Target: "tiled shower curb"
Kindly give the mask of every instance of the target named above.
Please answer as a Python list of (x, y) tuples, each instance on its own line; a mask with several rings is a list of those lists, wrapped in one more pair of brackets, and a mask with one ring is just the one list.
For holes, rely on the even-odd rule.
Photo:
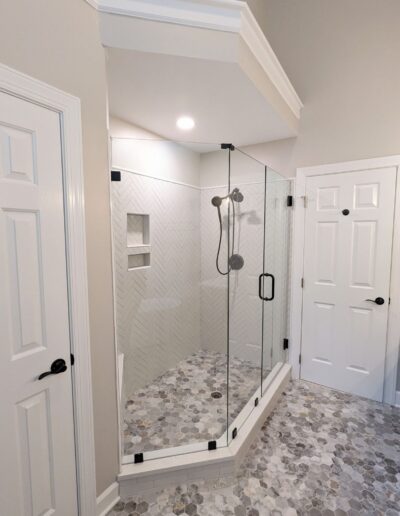
[(204, 451), (151, 460), (138, 464), (131, 464), (123, 465), (118, 479), (120, 486), (120, 494), (122, 498), (150, 492), (184, 482), (202, 479), (214, 479), (234, 474), (244, 458), (248, 450), (264, 422), (276, 405), (282, 392), (286, 388), (291, 376), (291, 366), (285, 363), (269, 386), (268, 390), (241, 428), (236, 437), (228, 447), (218, 449), (214, 451)]

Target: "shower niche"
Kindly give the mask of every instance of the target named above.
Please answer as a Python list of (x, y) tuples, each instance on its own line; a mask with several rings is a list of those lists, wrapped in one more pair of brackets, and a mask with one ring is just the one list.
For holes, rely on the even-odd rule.
[(287, 369), (284, 342), (288, 337), (288, 297), (291, 212), (288, 200), (293, 184), (234, 145), (189, 144), (168, 141), (112, 138), (112, 168), (121, 172), (121, 182), (111, 182), (116, 326), (117, 345), (119, 357), (120, 413), (122, 464), (129, 466), (131, 476), (145, 463), (152, 467), (157, 461), (197, 454), (211, 454), (218, 450), (231, 450), (249, 432), (249, 423), (262, 417), (274, 384)]
[(127, 252), (128, 272), (138, 268), (149, 267), (150, 265), (150, 255), (151, 251), (150, 240), (150, 221), (149, 215), (128, 213), (126, 225), (127, 230), (126, 235)]

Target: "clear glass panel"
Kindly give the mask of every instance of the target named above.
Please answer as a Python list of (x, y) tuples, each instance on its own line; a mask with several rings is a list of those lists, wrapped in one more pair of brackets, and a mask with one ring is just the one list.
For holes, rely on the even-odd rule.
[(225, 270), (229, 270), (229, 341), (228, 375), (229, 399), (228, 440), (232, 439), (233, 432), (238, 431), (254, 408), (255, 398), (260, 396), (262, 344), (262, 302), (259, 296), (259, 277), (263, 270), (264, 207), (266, 172), (265, 166), (236, 148), (231, 154), (230, 173), (230, 185), (231, 199), (225, 208), (229, 215), (230, 228), (229, 259), (225, 266)]
[(264, 296), (274, 299), (263, 302), (263, 387), (261, 391), (265, 392), (272, 377), (270, 376), (271, 371), (277, 372), (277, 366), (286, 360), (286, 352), (284, 348), (284, 339), (288, 338), (289, 298), (289, 271), (290, 239), (292, 208), (288, 207), (288, 198), (291, 194), (292, 186), (292, 181), (285, 179), (268, 167), (265, 208), (264, 265), (265, 272), (270, 276), (265, 277), (264, 284)]
[[(225, 197), (228, 193), (228, 151), (216, 146), (150, 140), (112, 139), (112, 169), (121, 172), (120, 181), (111, 181), (116, 320), (121, 406), (122, 447), (125, 463), (133, 461), (135, 454), (144, 453), (144, 460), (158, 457), (206, 449), (209, 441), (221, 439), (218, 446), (226, 443), (227, 411), (227, 329), (228, 279), (216, 271), (216, 256), (219, 240), (219, 224), (217, 210), (211, 201), (214, 196)], [(225, 267), (224, 256), (226, 246), (222, 245), (221, 262)]]
[[(120, 395), (123, 463), (133, 462), (136, 454), (144, 454), (144, 460), (204, 450), (214, 441), (218, 448), (228, 445), (235, 427), (238, 432), (254, 408), (255, 401), (267, 387), (269, 373), (284, 360), (283, 341), (287, 334), (288, 276), (290, 233), (290, 210), (286, 205), (292, 184), (239, 149), (221, 149), (220, 145), (171, 142), (162, 140), (112, 138), (112, 169), (118, 172), (111, 184), (116, 323)], [(275, 297), (273, 301), (262, 301), (259, 296), (259, 278), (264, 272), (275, 276)], [(271, 278), (263, 275), (261, 284), (263, 296), (270, 296)]]

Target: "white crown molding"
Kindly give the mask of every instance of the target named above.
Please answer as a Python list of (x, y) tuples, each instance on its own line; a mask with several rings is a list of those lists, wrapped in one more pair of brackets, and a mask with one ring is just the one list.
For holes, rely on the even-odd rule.
[(232, 32), (237, 32), (240, 27), (240, 15), (243, 8), (248, 4), (240, 0), (127, 0), (85, 0), (100, 12), (104, 13), (121, 15), (168, 23), (180, 24), (188, 26), (199, 27)]
[(303, 105), (295, 90), (261, 28), (246, 2), (240, 2), (245, 4), (242, 8), (242, 23), (239, 33), (266, 73), (272, 82), (286, 102), (298, 120)]
[(297, 119), (300, 119), (300, 112), (303, 105), (294, 88), (278, 60), (267, 39), (246, 2), (238, 0), (104, 0), (85, 0), (101, 13), (114, 14), (161, 22), (232, 33), (236, 33), (242, 38)]

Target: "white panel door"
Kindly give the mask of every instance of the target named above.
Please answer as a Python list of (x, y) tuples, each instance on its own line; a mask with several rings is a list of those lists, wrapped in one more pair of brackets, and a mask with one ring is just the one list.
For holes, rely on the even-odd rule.
[[(77, 515), (74, 438), (69, 331), (63, 200), (62, 159), (60, 121), (57, 113), (0, 91), (0, 383), (0, 514), (6, 516)], [(39, 375), (48, 370), (55, 359), (64, 359), (68, 368), (65, 372), (38, 379)]]
[[(325, 175), (308, 178), (306, 185), (307, 203), (305, 225), (303, 316), (301, 377), (307, 380), (379, 401), (383, 400), (383, 392), (391, 260), (396, 174), (396, 168), (392, 168)], [(383, 298), (384, 304), (374, 302), (375, 298)]]

